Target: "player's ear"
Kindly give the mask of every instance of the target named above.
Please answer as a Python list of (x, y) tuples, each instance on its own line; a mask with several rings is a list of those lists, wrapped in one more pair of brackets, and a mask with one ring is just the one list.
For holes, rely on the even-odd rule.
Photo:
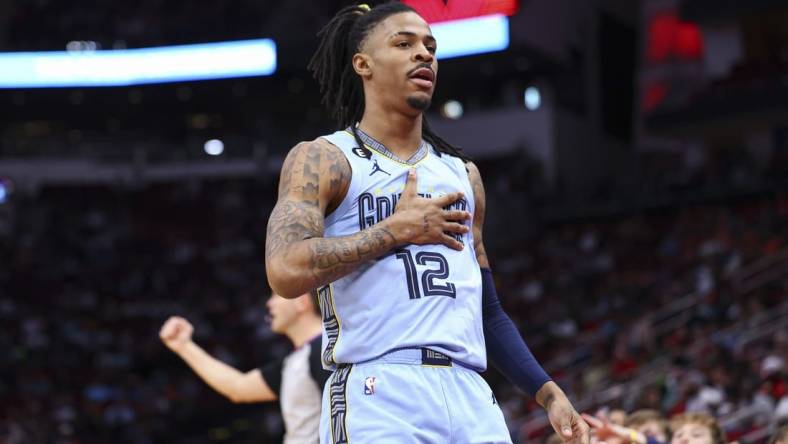
[(371, 76), (372, 72), (370, 66), (370, 60), (368, 55), (361, 53), (355, 53), (352, 59), (352, 64), (355, 72), (362, 77), (367, 77)]

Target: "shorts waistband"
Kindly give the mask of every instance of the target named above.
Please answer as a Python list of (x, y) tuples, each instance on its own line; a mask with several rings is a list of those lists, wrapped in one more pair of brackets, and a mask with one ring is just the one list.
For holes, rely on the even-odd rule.
[[(445, 354), (428, 348), (420, 347), (407, 348), (395, 349), (375, 358), (365, 361), (356, 364), (364, 364), (378, 362), (400, 364), (418, 365), (436, 367), (453, 367), (453, 360)], [(341, 367), (348, 364), (340, 364)]]

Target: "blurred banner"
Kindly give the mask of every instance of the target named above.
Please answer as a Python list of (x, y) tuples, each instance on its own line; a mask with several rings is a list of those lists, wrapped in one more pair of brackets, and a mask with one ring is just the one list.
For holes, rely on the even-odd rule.
[(0, 88), (88, 87), (93, 86), (122, 86), (155, 83), (270, 75), (276, 71), (277, 56), (275, 42), (270, 39), (250, 40), (123, 50), (71, 51), (0, 53)]
[(415, 9), (425, 20), (432, 24), (445, 21), (455, 20), (499, 14), (502, 15), (511, 16), (515, 14), (519, 7), (519, 0), (404, 0), (403, 2)]
[(491, 15), (483, 17), (443, 22), (431, 25), (431, 30), (438, 43), (437, 58), (442, 59), (505, 50), (509, 45), (509, 19), (503, 15)]

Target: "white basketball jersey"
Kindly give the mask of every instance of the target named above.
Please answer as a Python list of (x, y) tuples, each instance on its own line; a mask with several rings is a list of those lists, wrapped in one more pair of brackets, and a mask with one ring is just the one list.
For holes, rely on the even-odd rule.
[[(486, 368), (486, 355), (482, 324), (481, 300), (482, 288), (480, 271), (473, 245), (473, 234), (455, 235), (465, 246), (461, 252), (439, 244), (421, 245), (406, 245), (365, 264), (357, 270), (318, 290), (324, 324), (323, 344), (323, 366), (330, 369), (341, 363), (360, 363), (380, 356), (395, 349), (411, 347), (426, 347), (445, 354), (454, 360), (481, 371)], [(409, 169), (417, 168), (417, 193), (425, 197), (435, 197), (459, 190), (466, 196), (449, 207), (474, 212), (474, 197), (465, 166), (459, 158), (435, 151), (430, 145), (425, 157), (412, 165), (400, 162), (369, 146), (371, 157), (359, 148), (350, 131), (339, 131), (324, 138), (337, 147), (345, 154), (352, 169), (352, 179), (346, 196), (337, 209), (326, 218), (324, 236), (328, 238), (354, 234), (379, 222), (392, 214), (405, 184)]]

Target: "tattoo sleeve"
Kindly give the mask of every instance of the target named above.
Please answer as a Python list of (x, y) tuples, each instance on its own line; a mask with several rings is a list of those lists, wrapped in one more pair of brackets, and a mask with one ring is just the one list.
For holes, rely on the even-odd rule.
[(486, 197), (483, 183), (478, 168), (471, 162), (466, 163), (469, 179), (473, 191), (475, 203), (473, 226), (473, 230), (474, 248), (479, 266), (483, 268), (490, 268), (490, 266), (483, 242), (483, 229), (486, 206)]
[(285, 297), (296, 297), (308, 291), (331, 282), (355, 270), (368, 261), (377, 258), (398, 245), (388, 223), (384, 221), (352, 235), (333, 238), (324, 238), (324, 217), (337, 207), (347, 192), (352, 172), (346, 158), (337, 148), (325, 142), (315, 141), (300, 144), (291, 150), (283, 165), (280, 178), (278, 201), (270, 216), (267, 229), (265, 257), (268, 278), (273, 291)]

